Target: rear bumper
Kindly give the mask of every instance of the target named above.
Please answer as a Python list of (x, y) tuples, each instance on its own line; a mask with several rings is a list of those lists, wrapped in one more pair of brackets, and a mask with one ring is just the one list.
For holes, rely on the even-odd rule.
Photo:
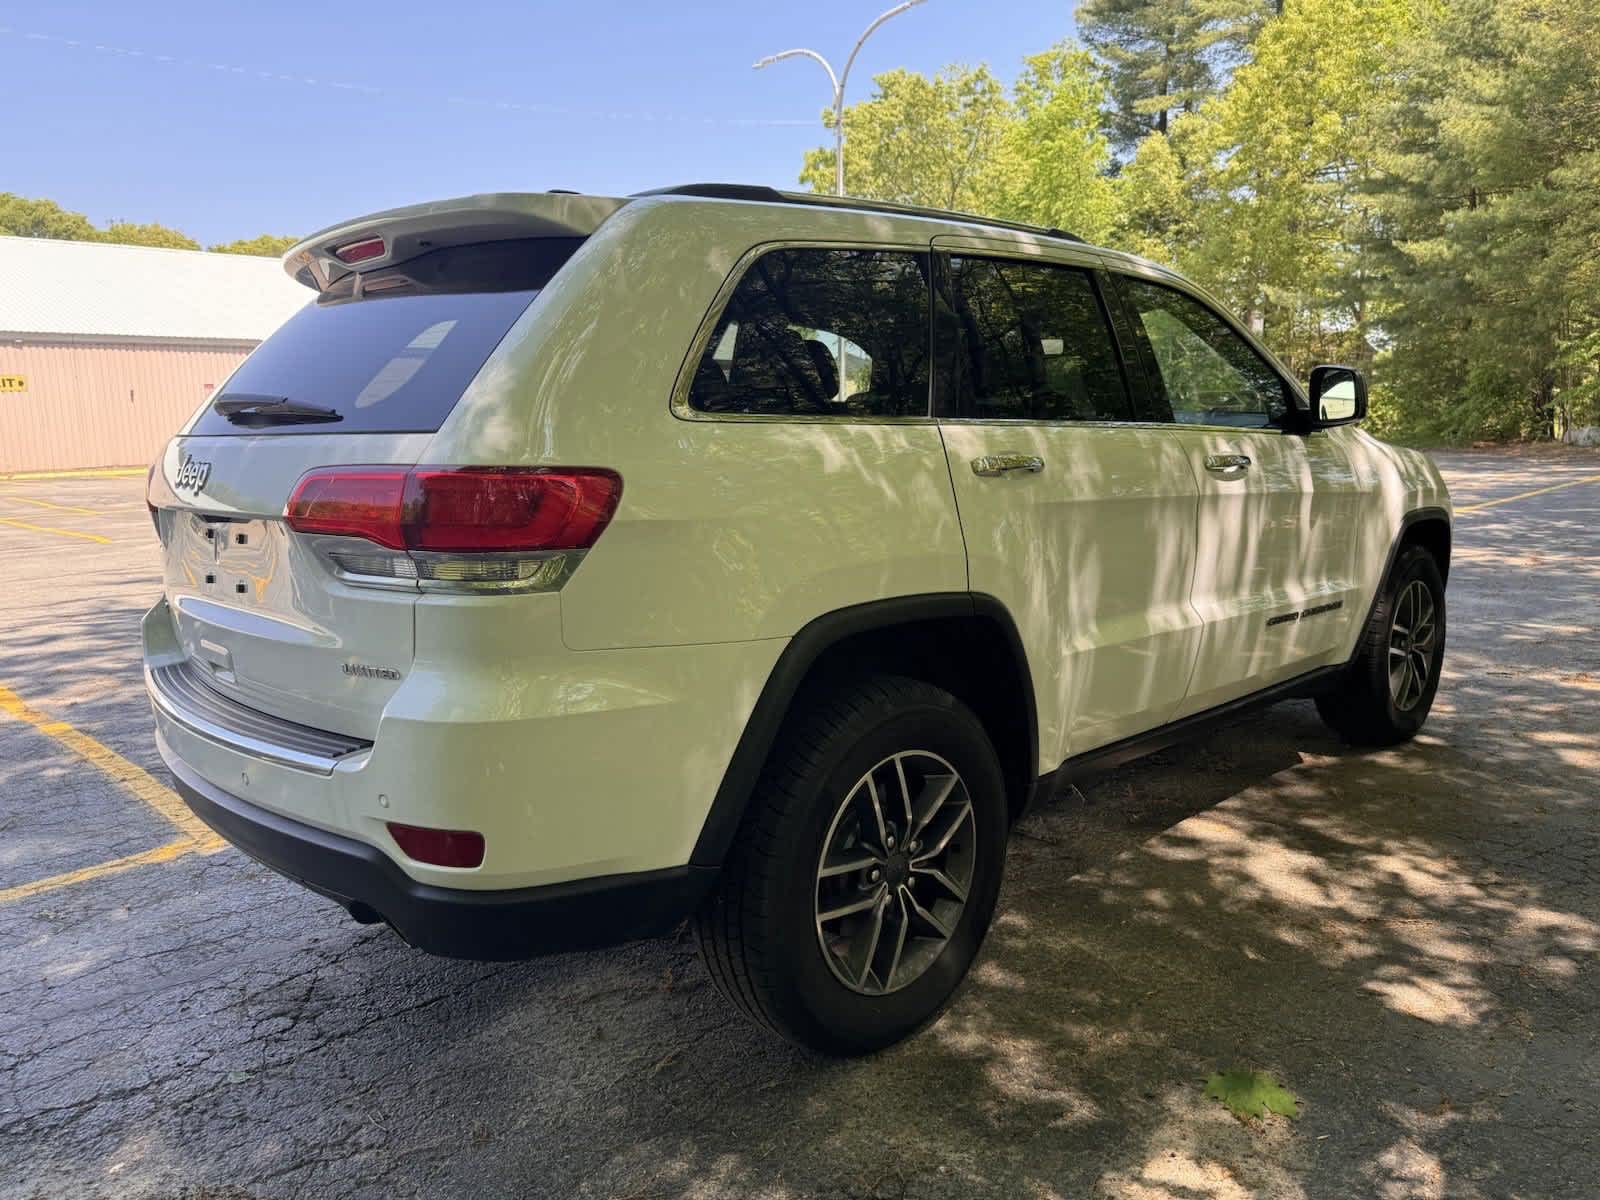
[(511, 960), (662, 935), (694, 911), (716, 880), (715, 869), (687, 866), (509, 890), (454, 890), (416, 881), (376, 847), (275, 814), (222, 791), (169, 759), (179, 794), (198, 817), (227, 840), (263, 864), (342, 904), (359, 920), (388, 922), (411, 946), (441, 956), (479, 960)]

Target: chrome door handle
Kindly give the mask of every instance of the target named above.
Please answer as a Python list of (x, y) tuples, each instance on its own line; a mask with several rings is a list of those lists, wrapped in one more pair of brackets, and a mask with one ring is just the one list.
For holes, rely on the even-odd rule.
[(1040, 456), (1015, 453), (1003, 453), (977, 457), (970, 462), (974, 474), (985, 477), (993, 477), (1016, 471), (1035, 473), (1042, 472), (1045, 462)]
[(1222, 454), (1220, 455), (1208, 455), (1204, 462), (1205, 468), (1209, 471), (1220, 474), (1240, 473), (1248, 469), (1252, 461), (1249, 456), (1241, 454)]

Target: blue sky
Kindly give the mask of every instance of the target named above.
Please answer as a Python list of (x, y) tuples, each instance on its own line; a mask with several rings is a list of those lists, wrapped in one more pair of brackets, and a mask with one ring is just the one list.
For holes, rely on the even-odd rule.
[[(676, 182), (724, 180), (794, 186), (803, 151), (828, 136), (815, 120), (828, 98), (827, 78), (815, 63), (792, 60), (755, 73), (754, 59), (795, 45), (813, 46), (840, 64), (859, 33), (891, 0), (810, 0), (803, 4), (620, 0), (422, 3), (412, 0), (282, 0), (252, 4), (189, 1), (135, 5), (87, 0), (20, 5), (0, 1), (0, 45), (8, 94), (0, 190), (51, 198), (96, 220), (163, 221), (206, 243), (266, 232), (301, 234), (365, 211), (460, 193), (561, 187), (615, 194)], [(1072, 33), (1071, 0), (930, 0), (879, 29), (851, 73), (850, 99), (866, 96), (872, 74), (898, 65), (931, 72), (948, 62), (986, 62), (1009, 81), (1021, 57)]]

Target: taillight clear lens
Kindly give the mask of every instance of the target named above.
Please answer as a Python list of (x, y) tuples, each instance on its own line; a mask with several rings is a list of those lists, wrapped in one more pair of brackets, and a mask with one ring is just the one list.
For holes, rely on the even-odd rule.
[(388, 555), (345, 545), (328, 548), (325, 554), (340, 572), (358, 582), (394, 581), (468, 590), (549, 590), (560, 586), (607, 526), (620, 499), (622, 480), (614, 471), (597, 468), (357, 468), (317, 468), (301, 478), (285, 510), (285, 522), (297, 532), (363, 540), (402, 553)]

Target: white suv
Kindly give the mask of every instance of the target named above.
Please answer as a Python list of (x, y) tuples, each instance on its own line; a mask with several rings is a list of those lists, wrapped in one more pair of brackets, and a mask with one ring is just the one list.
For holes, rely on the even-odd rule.
[(284, 259), (315, 297), (241, 366), (152, 468), (149, 499), (165, 551), (165, 595), (144, 620), (145, 663), (161, 752), (193, 810), (243, 850), (428, 952), (502, 959), (661, 933), (692, 917), (713, 978), (742, 1010), (792, 1039), (834, 1053), (868, 1052), (932, 1020), (958, 987), (991, 923), (1011, 822), (1058, 778), (1080, 777), (1258, 703), (1313, 694), (1329, 724), (1354, 742), (1393, 743), (1421, 727), (1440, 677), (1451, 530), (1447, 491), (1429, 460), (1361, 433), (1366, 388), (1354, 369), (1317, 367), (1306, 390), (1204, 293), (1160, 267), (1048, 231), (949, 213), (705, 184), (621, 199), (562, 194), (481, 196), (378, 213), (311, 236)]

